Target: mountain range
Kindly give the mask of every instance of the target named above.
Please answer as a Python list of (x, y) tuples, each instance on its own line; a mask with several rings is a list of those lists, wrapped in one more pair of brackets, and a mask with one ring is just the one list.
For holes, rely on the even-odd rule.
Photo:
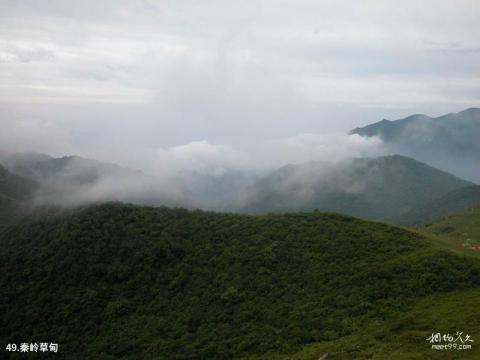
[(420, 206), (429, 204), (454, 190), (472, 186), (471, 183), (412, 159), (397, 155), (370, 159), (360, 158), (334, 164), (315, 162), (297, 165), (288, 165), (272, 173), (249, 188), (244, 210), (248, 212), (278, 212), (319, 210), (338, 212), (361, 217), (397, 223), (402, 222), (407, 214)]
[(48, 155), (36, 153), (20, 153), (6, 154), (0, 154), (0, 162), (12, 172), (18, 175), (52, 187), (67, 188), (75, 188), (80, 186), (92, 184), (104, 177), (120, 177), (140, 175), (141, 171), (121, 167), (115, 164), (102, 162), (92, 159), (88, 159), (77, 156), (66, 156), (59, 158), (55, 158)]
[[(397, 155), (374, 158), (358, 158), (337, 163), (315, 162), (285, 166), (260, 178), (242, 173), (227, 173), (220, 176), (211, 176), (204, 174), (192, 174), (187, 183), (182, 177), (176, 183), (176, 191), (168, 195), (171, 185), (164, 188), (155, 183), (155, 179), (136, 171), (77, 157), (71, 157), (34, 161), (38, 157), (23, 155), (20, 163), (9, 161), (9, 170), (2, 168), (2, 175), (9, 183), (22, 188), (18, 192), (23, 198), (41, 204), (74, 205), (116, 200), (156, 206), (163, 205), (229, 211), (240, 213), (259, 213), (321, 210), (342, 213), (364, 218), (408, 225), (418, 224), (479, 203), (478, 186), (470, 182), (407, 157)], [(12, 194), (6, 195), (10, 190), (0, 194), (4, 202), (12, 202)], [(3, 187), (8, 186), (5, 179)]]
[(476, 185), (459, 188), (452, 191), (430, 202), (425, 203), (406, 213), (402, 218), (400, 222), (404, 224), (415, 225), (419, 225), (434, 220), (443, 218), (451, 214), (467, 209), (473, 208), (480, 205), (480, 186)]
[(408, 156), (471, 181), (480, 182), (480, 108), (470, 108), (460, 112), (447, 114), (439, 117), (431, 117), (422, 114), (412, 115), (400, 120), (391, 121), (386, 119), (370, 125), (352, 130), (349, 134), (357, 134), (364, 137), (379, 137), (386, 147), (386, 152)]
[[(451, 159), (475, 161), (476, 149), (469, 136), (475, 133), (477, 109), (434, 119), (419, 115), (394, 122), (384, 121), (353, 132), (361, 136), (379, 136), (389, 149), (411, 146), (412, 157), (397, 154), (368, 158), (356, 158), (335, 163), (315, 161), (302, 164), (289, 164), (260, 177), (230, 171), (216, 176), (193, 172), (170, 183), (157, 184), (158, 179), (138, 171), (75, 156), (56, 158), (41, 154), (0, 154), (0, 219), (0, 340), (1, 344), (53, 341), (61, 344), (57, 359), (241, 359), (245, 360), (392, 359), (429, 359), (433, 353), (428, 338), (434, 332), (468, 334), (475, 342), (480, 336), (478, 301), (480, 294), (480, 186), (462, 178), (462, 166), (452, 167), (452, 174), (443, 170), (452, 164), (433, 167), (428, 155), (443, 144), (434, 137), (407, 137), (407, 133), (421, 124), (445, 140), (444, 154), (465, 138), (465, 146), (448, 153)], [(474, 345), (467, 351), (449, 353), (451, 359), (479, 359), (480, 350)], [(232, 213), (169, 208), (162, 205), (216, 208), (221, 206)], [(19, 352), (3, 352), (7, 359), (18, 359)], [(389, 224), (416, 225), (410, 229)], [(135, 205), (109, 201), (133, 201)]]

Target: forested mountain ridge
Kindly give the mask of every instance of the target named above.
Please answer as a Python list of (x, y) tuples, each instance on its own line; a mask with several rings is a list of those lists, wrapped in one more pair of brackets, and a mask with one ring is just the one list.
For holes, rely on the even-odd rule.
[(28, 204), (32, 199), (35, 193), (39, 188), (37, 184), (32, 181), (13, 174), (8, 171), (0, 163), (0, 230), (1, 230), (14, 219), (15, 215), (20, 211), (22, 207)]
[(23, 177), (51, 187), (62, 187), (73, 188), (94, 183), (104, 177), (120, 177), (140, 175), (139, 171), (121, 167), (117, 164), (101, 162), (93, 159), (89, 159), (78, 156), (67, 156), (56, 158), (44, 154), (28, 153), (19, 153), (17, 154), (2, 154), (0, 158), (11, 172)]
[(477, 182), (480, 182), (480, 169), (478, 165), (480, 161), (480, 113), (480, 108), (470, 108), (460, 112), (448, 114), (434, 118), (421, 114), (413, 115), (403, 119), (393, 121), (385, 120), (352, 130), (349, 134), (357, 134), (364, 137), (377, 136), (382, 140), (388, 152), (408, 156), (463, 178)]
[[(433, 139), (433, 134), (442, 133), (445, 137), (450, 136), (450, 140), (454, 141), (463, 138), (468, 141), (473, 136), (477, 134), (480, 116), (480, 108), (469, 108), (457, 113), (451, 113), (437, 117), (432, 117), (422, 114), (414, 114), (402, 119), (392, 121), (385, 119), (376, 123), (354, 129), (350, 133), (368, 137), (377, 136), (386, 141), (398, 141), (403, 139), (407, 135), (413, 135), (412, 142), (423, 140), (438, 141), (443, 139)], [(470, 130), (474, 130), (473, 134), (467, 132)], [(465, 134), (470, 136), (465, 139)], [(453, 144), (444, 144), (450, 146)], [(461, 151), (461, 148), (456, 149)]]
[(37, 186), (36, 183), (28, 179), (26, 179), (11, 173), (0, 164), (0, 196), (3, 198), (7, 198), (13, 201), (24, 201), (30, 199), (34, 191)]
[[(0, 337), (2, 343), (53, 339), (61, 345), (60, 358), (230, 359), (273, 352), (287, 354), (297, 351), (310, 343), (340, 340), (359, 331), (362, 323), (394, 317), (409, 309), (418, 301), (431, 295), (480, 286), (480, 265), (473, 259), (464, 259), (451, 253), (438, 251), (423, 237), (399, 228), (339, 215), (316, 212), (257, 216), (223, 214), (177, 209), (139, 207), (119, 204), (107, 204), (66, 211), (51, 209), (32, 213), (0, 235), (0, 297), (13, 301), (0, 302), (2, 322)], [(363, 349), (359, 348), (349, 355), (358, 360)], [(426, 337), (431, 329), (423, 329), (418, 337)], [(394, 336), (399, 330), (385, 329), (386, 334)]]
[(339, 212), (359, 217), (394, 222), (399, 222), (405, 214), (419, 206), (435, 200), (454, 190), (473, 185), (469, 182), (410, 158), (396, 155), (376, 158), (360, 158), (338, 164), (318, 162), (286, 166), (259, 181), (247, 192), (244, 210), (252, 212), (305, 211), (319, 210)]
[(407, 225), (419, 225), (427, 223), (431, 221), (438, 220), (445, 217), (467, 209), (480, 206), (480, 186), (476, 185), (456, 189), (433, 201), (421, 205), (410, 211), (404, 215), (400, 222)]
[(37, 202), (72, 206), (109, 201), (131, 202), (145, 205), (196, 208), (244, 213), (280, 212), (321, 210), (343, 213), (359, 217), (408, 225), (421, 223), (431, 218), (428, 207), (449, 193), (474, 184), (410, 158), (398, 155), (369, 158), (358, 158), (335, 163), (315, 162), (284, 166), (266, 175), (232, 171), (219, 175), (208, 175), (194, 172), (169, 179), (161, 179), (116, 165), (75, 157), (52, 158), (42, 154), (18, 154), (9, 156), (7, 161), (10, 170), (22, 175), (26, 179), (35, 179), (45, 190), (36, 198)]

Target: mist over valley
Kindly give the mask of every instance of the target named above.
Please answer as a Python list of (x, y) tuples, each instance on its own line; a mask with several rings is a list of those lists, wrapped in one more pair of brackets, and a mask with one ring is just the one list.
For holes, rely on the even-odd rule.
[(324, 0), (275, 1), (105, 0), (65, 1), (1, 0), (0, 15), (0, 359), (49, 358), (61, 359), (244, 360), (347, 360), (480, 359), (480, 100), (480, 2), (471, 0), (378, 1)]

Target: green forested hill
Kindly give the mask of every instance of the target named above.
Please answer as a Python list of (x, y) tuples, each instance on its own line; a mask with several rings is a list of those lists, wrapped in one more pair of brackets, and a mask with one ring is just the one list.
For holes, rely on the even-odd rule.
[(414, 210), (439, 198), (454, 190), (474, 185), (473, 184), (410, 158), (397, 155), (374, 158), (360, 158), (333, 165), (328, 163), (314, 162), (298, 165), (287, 165), (260, 181), (251, 188), (245, 202), (244, 210), (252, 212), (305, 211), (319, 210), (343, 213), (364, 218), (399, 223)]
[(444, 217), (431, 222), (418, 228), (418, 230), (436, 240), (439, 244), (443, 244), (454, 251), (468, 255), (480, 258), (480, 204), (479, 206), (468, 208), (464, 210), (456, 212)]
[[(425, 339), (440, 324), (419, 309), (437, 296), (446, 304), (451, 294), (480, 286), (480, 266), (477, 260), (438, 250), (420, 235), (398, 228), (339, 215), (320, 212), (254, 216), (222, 214), (176, 209), (138, 207), (119, 204), (108, 204), (70, 211), (46, 210), (28, 216), (0, 236), (0, 343), (53, 341), (61, 344), (59, 358), (84, 359), (228, 359), (248, 357), (275, 358), (282, 356), (316, 360), (325, 349), (337, 351), (329, 359), (372, 359), (371, 352), (383, 353), (372, 341), (391, 345), (388, 358), (403, 358), (404, 353), (430, 351)], [(418, 320), (426, 317), (421, 324), (401, 320), (406, 313)], [(452, 326), (468, 326), (458, 315)], [(371, 338), (367, 343), (354, 338), (368, 333)], [(404, 336), (401, 348), (395, 342), (399, 335)]]
[(469, 186), (454, 190), (439, 198), (421, 205), (410, 211), (405, 214), (399, 222), (408, 225), (420, 225), (437, 220), (463, 210), (475, 207), (480, 206), (480, 186), (476, 185), (477, 186)]
[(29, 199), (35, 189), (36, 184), (32, 181), (15, 175), (6, 170), (1, 164), (0, 167), (0, 196), (5, 199), (9, 199), (12, 201), (23, 201)]
[(31, 199), (38, 186), (32, 181), (15, 175), (6, 170), (1, 164), (0, 167), (0, 230), (8, 224), (24, 202)]

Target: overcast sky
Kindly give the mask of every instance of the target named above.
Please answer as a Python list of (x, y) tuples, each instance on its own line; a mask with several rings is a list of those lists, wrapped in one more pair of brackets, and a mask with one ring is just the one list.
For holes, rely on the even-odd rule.
[[(352, 128), (381, 120), (402, 118), (413, 113), (424, 113), (434, 116), (480, 106), (480, 4), (479, 0), (328, 1), (270, 0), (266, 1), (186, 0), (165, 1), (135, 0), (68, 1), (64, 0), (0, 0), (0, 92), (1, 146), (6, 150), (47, 152), (53, 155), (77, 154), (142, 168), (152, 161), (201, 159), (239, 163), (248, 162), (253, 152), (278, 152), (276, 161), (299, 161), (357, 149), (361, 152), (370, 145), (358, 139), (340, 139), (339, 134)], [(282, 143), (282, 149), (267, 145)]]

